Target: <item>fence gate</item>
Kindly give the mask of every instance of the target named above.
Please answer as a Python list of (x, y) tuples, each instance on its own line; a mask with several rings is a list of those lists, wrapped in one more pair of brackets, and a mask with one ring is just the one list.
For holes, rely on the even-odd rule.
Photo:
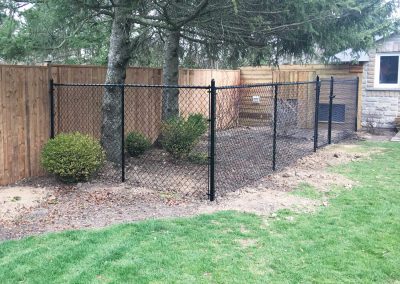
[(332, 143), (336, 143), (351, 136), (357, 130), (358, 94), (359, 78), (345, 79), (331, 77), (330, 79), (322, 79), (320, 84), (321, 84), (319, 100), (318, 121), (319, 121), (318, 130), (318, 146), (321, 147)]

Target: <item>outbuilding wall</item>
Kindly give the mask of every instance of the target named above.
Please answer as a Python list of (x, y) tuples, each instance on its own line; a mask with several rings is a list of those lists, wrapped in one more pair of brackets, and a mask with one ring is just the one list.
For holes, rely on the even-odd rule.
[(376, 76), (380, 75), (375, 73), (376, 57), (377, 53), (400, 53), (400, 34), (396, 34), (386, 39), (378, 41), (377, 47), (369, 51), (369, 62), (364, 65), (364, 78), (362, 88), (363, 93), (362, 96), (362, 126), (368, 127), (391, 128), (395, 128), (395, 119), (400, 116), (400, 88), (378, 88), (374, 86), (374, 81)]

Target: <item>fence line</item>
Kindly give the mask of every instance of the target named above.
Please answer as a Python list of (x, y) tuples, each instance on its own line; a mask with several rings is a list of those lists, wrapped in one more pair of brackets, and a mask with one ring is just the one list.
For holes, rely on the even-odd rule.
[[(144, 154), (138, 157), (129, 157), (122, 147), (121, 164), (107, 164), (105, 172), (100, 173), (100, 178), (119, 180), (137, 186), (173, 194), (182, 198), (195, 197), (215, 199), (216, 195), (221, 195), (250, 184), (274, 171), (289, 165), (300, 158), (327, 144), (340, 141), (356, 131), (358, 78), (321, 80), (317, 77), (316, 81), (273, 83), (239, 86), (217, 86), (214, 79), (209, 86), (176, 86), (148, 85), (54, 84), (54, 121), (55, 133), (79, 131), (100, 138), (101, 105), (93, 106), (93, 101), (101, 99), (106, 87), (119, 87), (124, 102), (121, 117), (123, 128), (120, 139), (123, 146), (125, 135), (133, 131), (144, 135), (153, 142), (160, 138), (161, 116), (161, 98), (164, 88), (178, 89), (180, 117), (185, 118), (200, 114), (208, 121), (208, 132), (204, 132), (191, 150), (182, 157), (176, 157), (166, 148), (155, 144)], [(253, 99), (253, 114), (241, 112), (243, 94)], [(97, 120), (88, 119), (88, 108), (97, 113)], [(71, 113), (67, 116), (64, 111), (65, 104)], [(254, 112), (262, 115), (254, 116)], [(158, 98), (156, 104), (153, 98)]]
[[(218, 196), (251, 184), (273, 172), (289, 165), (298, 159), (315, 151), (320, 147), (347, 138), (356, 131), (358, 88), (359, 78), (333, 78), (320, 80), (318, 76), (316, 81), (272, 83), (225, 87), (217, 87), (217, 102), (219, 97), (233, 94), (239, 89), (241, 98), (240, 103), (252, 106), (252, 112), (241, 112), (239, 123), (232, 128), (216, 130), (216, 163), (215, 168), (216, 192)], [(328, 103), (325, 109), (325, 103), (323, 90), (328, 94)], [(324, 83), (328, 86), (325, 91), (322, 87)], [(244, 102), (243, 98), (252, 98)], [(217, 112), (217, 118), (221, 116)], [(238, 109), (242, 109), (240, 104)]]
[[(56, 83), (85, 83), (100, 84), (104, 82), (106, 67), (64, 65), (36, 66), (0, 65), (0, 185), (10, 184), (24, 178), (43, 175), (44, 171), (40, 166), (40, 151), (50, 135), (50, 121), (48, 87), (49, 78), (53, 78)], [(346, 66), (310, 66), (282, 66), (279, 71), (269, 72), (270, 68), (241, 68), (241, 70), (204, 70), (184, 69), (180, 70), (179, 85), (208, 85), (213, 77), (219, 86), (230, 86), (257, 82), (260, 83), (282, 81), (286, 82), (290, 80), (305, 81), (313, 80), (315, 74), (322, 73), (325, 78), (331, 75), (338, 77), (343, 77), (360, 74), (360, 68)], [(220, 97), (225, 97), (217, 102), (216, 109), (217, 123), (217, 129), (227, 129), (246, 124), (251, 125), (256, 122), (263, 123), (260, 117), (265, 121), (271, 118), (272, 113), (263, 113), (253, 105), (251, 92), (243, 88), (220, 93)], [(162, 70), (155, 68), (128, 68), (126, 82), (133, 84), (150, 84), (157, 85), (162, 84)], [(181, 108), (185, 110), (184, 116), (191, 112), (189, 102), (195, 98), (195, 94), (189, 92), (180, 102)], [(209, 98), (204, 98), (196, 108), (205, 116), (209, 115), (208, 110)], [(99, 120), (99, 114), (88, 107), (88, 112), (91, 122)], [(153, 97), (154, 110), (157, 114), (160, 102), (160, 95)], [(267, 93), (260, 95), (261, 104), (268, 100), (272, 94)], [(65, 116), (73, 118), (73, 112), (64, 104)], [(310, 88), (304, 96), (311, 100), (314, 91)], [(158, 130), (154, 127), (151, 131), (153, 137), (157, 136)], [(85, 94), (91, 98), (96, 97), (95, 92)], [(99, 105), (101, 101), (93, 100), (93, 107)], [(311, 101), (301, 100), (309, 105)], [(88, 126), (82, 126), (82, 130), (86, 130)], [(338, 127), (337, 123), (333, 124), (333, 128)], [(357, 104), (362, 103), (359, 98)]]

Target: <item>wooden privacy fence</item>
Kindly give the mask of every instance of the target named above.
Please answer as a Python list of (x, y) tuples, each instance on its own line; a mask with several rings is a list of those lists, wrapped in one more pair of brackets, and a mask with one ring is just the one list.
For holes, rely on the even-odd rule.
[[(45, 142), (49, 139), (50, 131), (50, 103), (48, 91), (49, 78), (53, 78), (55, 83), (86, 83), (99, 84), (104, 83), (107, 68), (96, 66), (68, 66), (64, 65), (38, 66), (0, 65), (0, 185), (6, 185), (25, 178), (43, 175), (44, 172), (40, 165), (40, 152)], [(70, 124), (83, 131), (89, 127), (82, 118), (99, 121), (98, 127), (100, 127), (100, 114), (97, 110), (101, 103), (102, 95), (91, 92), (72, 95), (77, 97), (67, 100), (72, 103), (62, 105), (62, 115), (70, 120)], [(236, 85), (240, 83), (240, 70), (205, 70), (183, 69), (180, 72), (179, 84), (190, 85), (209, 85), (212, 77), (221, 84)], [(126, 84), (145, 84), (158, 85), (162, 83), (162, 70), (155, 68), (136, 68), (132, 67), (127, 70)], [(158, 119), (161, 109), (161, 93), (157, 98), (153, 98), (154, 102), (153, 111), (158, 115), (139, 116), (132, 120), (132, 125), (128, 126), (127, 130), (133, 129), (149, 118)], [(89, 107), (81, 110), (88, 113), (81, 117), (73, 109), (82, 104), (82, 100), (90, 100)], [(198, 103), (202, 105), (197, 112), (205, 112), (208, 106), (208, 98)], [(154, 136), (158, 130), (154, 127), (148, 130)], [(146, 121), (146, 125), (157, 125), (156, 121), (152, 124)], [(186, 99), (196, 95), (188, 93)], [(133, 97), (129, 99), (135, 100), (137, 98)], [(141, 102), (136, 102), (139, 107)], [(61, 108), (62, 101), (58, 106)]]
[[(48, 80), (53, 77), (55, 83), (68, 83), (103, 84), (106, 73), (106, 68), (97, 66), (68, 66), (64, 65), (40, 66), (22, 66), (0, 65), (0, 185), (10, 184), (23, 178), (39, 176), (44, 173), (40, 165), (40, 153), (44, 143), (49, 139), (50, 125), (50, 104), (48, 92)], [(361, 66), (337, 65), (328, 66), (318, 65), (303, 66), (281, 66), (280, 69), (265, 67), (256, 68), (248, 67), (237, 70), (208, 70), (186, 69), (180, 70), (179, 85), (209, 85), (212, 78), (216, 80), (217, 86), (277, 82), (292, 82), (314, 80), (317, 74), (323, 77), (333, 76), (338, 77), (361, 76), (362, 70)], [(74, 125), (74, 129), (68, 129), (69, 125), (62, 125), (56, 121), (58, 127), (64, 127), (63, 131), (76, 130), (87, 132), (89, 127), (96, 125), (96, 129), (92, 129), (94, 135), (99, 137), (101, 116), (100, 109), (102, 93), (90, 92), (72, 94), (68, 101), (57, 101), (56, 109), (62, 118)], [(259, 109), (267, 109), (254, 104), (251, 92), (242, 92), (238, 90), (230, 93), (221, 93), (218, 102), (224, 102), (217, 106), (217, 113), (224, 115), (218, 118), (218, 128), (224, 128), (231, 127), (238, 123), (249, 124), (260, 120), (256, 117), (262, 114)], [(145, 95), (128, 97), (132, 106), (141, 107), (143, 98), (152, 100), (147, 115), (136, 115), (134, 109), (129, 110), (134, 117), (125, 129), (129, 131), (140, 128), (145, 124), (149, 126), (145, 131), (148, 136), (154, 139), (158, 135), (161, 118), (161, 93), (159, 92), (149, 97)], [(162, 70), (155, 68), (132, 68), (127, 69), (126, 84), (145, 84), (158, 85), (162, 83)], [(182, 115), (186, 116), (190, 113), (201, 113), (208, 117), (208, 96), (202, 95), (200, 100), (198, 94), (189, 91), (180, 97), (180, 104)], [(314, 96), (312, 87), (301, 95), (305, 105)], [(87, 122), (76, 111), (76, 106), (82, 106), (84, 101), (91, 101), (82, 111)], [(261, 105), (270, 99), (272, 92), (261, 94), (260, 101)], [(247, 121), (239, 121), (242, 117), (246, 117)], [(190, 103), (196, 100), (196, 104)]]
[[(62, 74), (59, 78), (60, 84), (70, 82), (86, 84), (82, 86), (55, 86), (55, 126), (57, 133), (66, 132), (77, 132), (87, 133), (100, 139), (101, 125), (101, 108), (104, 86), (92, 86), (87, 84), (98, 84), (104, 82), (98, 78), (104, 78), (105, 70), (96, 70), (95, 81), (87, 76), (84, 67), (73, 67), (80, 76), (76, 75), (68, 69), (68, 74)], [(162, 87), (143, 87), (129, 86), (129, 84), (161, 85), (161, 69), (146, 69), (130, 68), (127, 73), (125, 91), (125, 132), (137, 131), (154, 141), (159, 137), (161, 125)], [(184, 70), (180, 70), (179, 85), (196, 86), (208, 86), (213, 78), (221, 84), (230, 85), (238, 85), (240, 81), (240, 71), (224, 70)], [(208, 118), (209, 112), (209, 96), (207, 90), (194, 88), (190, 89), (183, 88), (179, 90), (179, 104), (180, 114), (184, 117), (198, 112)], [(225, 99), (230, 103), (223, 104), (226, 108), (239, 109), (234, 100)], [(229, 118), (220, 122), (220, 129), (228, 124)], [(232, 111), (227, 117), (235, 115), (239, 111)]]
[(1, 110), (0, 117), (0, 184), (4, 185), (10, 183), (17, 181), (22, 178), (33, 176), (37, 176), (43, 173), (39, 165), (40, 151), (43, 145), (47, 140), (49, 136), (49, 111), (48, 82), (48, 69), (44, 67), (14, 66), (0, 66), (0, 106)]

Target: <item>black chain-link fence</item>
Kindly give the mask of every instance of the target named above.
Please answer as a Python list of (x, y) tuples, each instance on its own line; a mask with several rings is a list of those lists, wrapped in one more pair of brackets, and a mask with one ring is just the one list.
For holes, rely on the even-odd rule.
[[(216, 117), (217, 121), (216, 140), (216, 165), (215, 169), (216, 185), (216, 191), (218, 195), (238, 189), (248, 184), (265, 176), (272, 171), (273, 151), (273, 135), (274, 99), (274, 85), (257, 85), (252, 86), (237, 86), (217, 88), (217, 102)], [(233, 105), (236, 111), (232, 113), (226, 105)]]
[(318, 148), (332, 143), (336, 143), (353, 135), (357, 128), (358, 92), (359, 83), (358, 78), (354, 78), (350, 79), (346, 78), (335, 78), (331, 77), (330, 79), (322, 79), (320, 92), (318, 116), (319, 120), (318, 129)]
[[(113, 87), (121, 89), (118, 97), (125, 112), (120, 112), (123, 131), (115, 139), (125, 146), (120, 163), (107, 163), (97, 177), (106, 182), (123, 182), (148, 190), (157, 190), (162, 195), (179, 198), (213, 198), (243, 187), (252, 183), (312, 152), (318, 147), (346, 138), (355, 131), (357, 119), (357, 105), (358, 79), (332, 79), (331, 80), (218, 87), (213, 84), (206, 86), (105, 85), (95, 84), (51, 84), (50, 89), (52, 100), (52, 134), (79, 132), (88, 134), (100, 140), (102, 131), (102, 101), (107, 88)], [(193, 131), (192, 127), (185, 124), (191, 116), (201, 117), (205, 127), (195, 140), (194, 146), (184, 155), (177, 155), (166, 146), (163, 129), (175, 129), (176, 133), (169, 136), (175, 144), (186, 130)], [(167, 90), (174, 90), (179, 96), (178, 105), (180, 122), (170, 126), (171, 121), (163, 119), (163, 99)], [(144, 136), (151, 146), (141, 155), (131, 155), (127, 148), (127, 138), (132, 132)], [(114, 151), (123, 152), (117, 146)], [(173, 145), (173, 149), (181, 147)]]
[[(217, 88), (217, 122), (218, 128), (216, 134), (216, 192), (220, 195), (250, 184), (266, 176), (276, 170), (282, 169), (302, 157), (314, 151), (319, 147), (347, 138), (355, 132), (357, 120), (358, 79), (332, 79), (308, 82), (259, 84), (255, 85), (222, 87)], [(225, 104), (232, 104), (236, 106), (238, 113), (226, 112)], [(226, 125), (221, 121), (230, 121)]]
[[(121, 182), (121, 176), (123, 181), (135, 186), (158, 191), (164, 196), (193, 197), (207, 197), (209, 157), (208, 137), (209, 129), (209, 87), (183, 87), (140, 85), (116, 85), (115, 88), (120, 88), (120, 95), (115, 99), (120, 100), (124, 93), (123, 108), (124, 108), (123, 121), (124, 135), (120, 134), (115, 140), (124, 140), (125, 151), (120, 163), (107, 162), (98, 176), (104, 181)], [(104, 94), (109, 85), (54, 84), (54, 126), (55, 134), (61, 133), (78, 132), (91, 135), (100, 141), (101, 136), (102, 114), (102, 102)], [(203, 133), (199, 137), (195, 146), (189, 154), (182, 157), (176, 158), (163, 147), (159, 140), (163, 126), (162, 115), (162, 97), (165, 89), (179, 91), (179, 114), (183, 122), (187, 120), (190, 115), (202, 115), (205, 127)], [(152, 146), (143, 153), (133, 156), (128, 150), (129, 144), (128, 140), (131, 133), (142, 135)], [(183, 143), (182, 139), (178, 137), (174, 141)], [(110, 150), (120, 152), (120, 148), (116, 147)], [(176, 132), (182, 131), (182, 125), (181, 129), (177, 128)], [(181, 133), (172, 133), (173, 136)]]

